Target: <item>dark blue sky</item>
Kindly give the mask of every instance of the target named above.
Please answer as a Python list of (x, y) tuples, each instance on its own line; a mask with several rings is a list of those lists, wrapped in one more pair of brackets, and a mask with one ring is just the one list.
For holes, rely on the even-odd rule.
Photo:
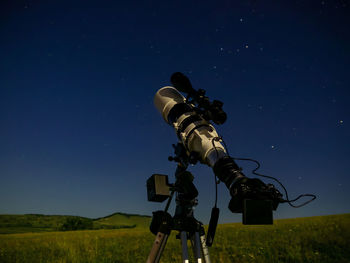
[[(92, 217), (101, 217), (117, 211), (150, 215), (153, 210), (163, 209), (164, 204), (147, 203), (145, 180), (154, 173), (169, 174), (172, 182), (176, 164), (167, 161), (167, 157), (173, 154), (171, 144), (178, 141), (171, 127), (167, 125), (153, 106), (153, 96), (158, 89), (170, 83), (169, 78), (173, 72), (180, 71), (187, 75), (196, 89), (205, 89), (209, 98), (222, 100), (229, 119), (224, 125), (217, 126), (217, 130), (224, 138), (232, 156), (257, 158), (262, 164), (260, 172), (280, 179), (288, 189), (291, 197), (304, 193), (315, 193), (319, 199), (298, 210), (282, 204), (275, 214), (276, 218), (308, 216), (350, 212), (349, 141), (349, 73), (350, 65), (349, 6), (347, 1), (326, 1), (221, 1), (1, 1), (0, 11), (0, 213), (21, 213), (70, 214)], [(196, 210), (197, 217), (207, 223), (214, 200), (213, 173), (209, 167), (198, 165), (191, 167), (199, 193), (199, 204)], [(231, 214), (227, 208), (230, 197), (226, 188), (219, 184), (219, 206), (222, 212), (221, 222), (240, 221), (240, 216)], [(240, 162), (249, 177), (252, 164)]]

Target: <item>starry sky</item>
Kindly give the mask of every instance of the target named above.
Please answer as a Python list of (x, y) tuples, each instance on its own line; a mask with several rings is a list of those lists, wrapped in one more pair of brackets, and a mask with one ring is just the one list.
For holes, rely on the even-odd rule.
[[(303, 193), (317, 194), (317, 200), (302, 208), (294, 209), (283, 203), (274, 214), (275, 218), (284, 218), (349, 213), (350, 183), (348, 164), (350, 153), (349, 125), (350, 13), (348, 1), (222, 1), (33, 1), (7, 1), (0, 3), (0, 213), (15, 214), (33, 213), (78, 215), (95, 218), (118, 212), (151, 215), (151, 211), (163, 209), (165, 204), (147, 202), (146, 179), (154, 173), (168, 174), (173, 183), (176, 163), (167, 161), (168, 156), (173, 154), (172, 144), (178, 142), (173, 129), (165, 123), (153, 105), (153, 96), (159, 88), (170, 84), (170, 77), (173, 72), (180, 71), (187, 75), (196, 89), (205, 89), (209, 98), (223, 101), (228, 118), (225, 124), (216, 127), (219, 134), (223, 136), (232, 156), (258, 159), (261, 163), (261, 173), (276, 177), (285, 184), (291, 198)], [(199, 204), (195, 210), (196, 217), (204, 223), (208, 222), (215, 195), (213, 173), (209, 167), (199, 164), (189, 169), (195, 177), (194, 182), (199, 191)], [(220, 222), (240, 222), (241, 216), (230, 212), (227, 207), (230, 197), (225, 185), (219, 183)], [(239, 162), (245, 174), (250, 177), (254, 164)]]

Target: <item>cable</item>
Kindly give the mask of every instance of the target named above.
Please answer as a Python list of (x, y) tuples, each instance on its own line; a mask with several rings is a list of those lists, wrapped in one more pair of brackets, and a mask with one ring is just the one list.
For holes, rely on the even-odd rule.
[[(217, 181), (215, 173), (214, 173), (215, 189), (215, 206), (213, 207), (217, 208), (218, 191), (218, 189), (217, 185), (218, 185), (220, 181)], [(219, 154), (218, 156), (217, 146), (216, 148), (214, 141), (219, 141), (223, 139), (220, 137), (215, 137), (212, 139), (212, 143), (217, 155), (218, 158)]]
[[(264, 175), (261, 174), (256, 172), (260, 167), (260, 163), (256, 160), (247, 158), (232, 158), (236, 160), (247, 161), (251, 161), (257, 164), (257, 166), (252, 172), (253, 174), (266, 178), (271, 179), (277, 182), (283, 189), (285, 193), (286, 197), (287, 198), (283, 201), (286, 202), (291, 206), (295, 208), (298, 208), (303, 206), (307, 204), (316, 199), (316, 196), (312, 194), (302, 194), (300, 195), (296, 198), (292, 200), (289, 199), (287, 190), (286, 189), (282, 183), (277, 179), (275, 177)], [(311, 199), (299, 205), (294, 205), (291, 203), (293, 203), (303, 197), (307, 197), (307, 196), (311, 197)]]
[(225, 150), (228, 156), (229, 154), (228, 149), (225, 142), (224, 141), (222, 137), (223, 136), (219, 136), (217, 137), (213, 137), (212, 140), (212, 144), (216, 152), (218, 158), (218, 154), (217, 147), (215, 145), (214, 141), (222, 141), (224, 145)]
[[(237, 158), (231, 157), (235, 160), (248, 161), (254, 162), (257, 166), (252, 172), (253, 174), (276, 181), (283, 189), (285, 193), (286, 199), (282, 202), (280, 203), (286, 202), (291, 206), (295, 208), (298, 208), (304, 206), (309, 203), (316, 199), (316, 195), (310, 194), (302, 194), (300, 195), (296, 198), (292, 200), (289, 199), (287, 190), (286, 189), (282, 183), (277, 179), (275, 177), (264, 175), (261, 174), (256, 172), (260, 167), (260, 163), (256, 160), (248, 158)], [(298, 200), (303, 197), (311, 197), (311, 199), (299, 205), (293, 205), (294, 202)], [(228, 152), (227, 147), (222, 137), (223, 136), (219, 137), (217, 137), (213, 138), (213, 144), (215, 148), (215, 149), (217, 153), (216, 147), (214, 143), (214, 139), (219, 140), (217, 138), (223, 142), (226, 151), (229, 156)]]
[(215, 206), (214, 206), (216, 209), (217, 205), (218, 193), (218, 189), (217, 184), (218, 186), (218, 181), (216, 180), (216, 176), (214, 173), (215, 187)]
[(215, 145), (214, 141), (219, 141), (223, 138), (219, 137), (213, 137), (212, 140), (212, 144), (216, 152), (217, 157), (216, 155), (217, 159), (219, 156), (217, 149), (217, 147)]

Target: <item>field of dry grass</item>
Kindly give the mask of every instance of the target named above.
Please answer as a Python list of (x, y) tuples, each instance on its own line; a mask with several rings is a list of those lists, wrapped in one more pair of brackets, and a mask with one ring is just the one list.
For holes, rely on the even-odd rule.
[[(329, 216), (281, 220), (276, 220), (274, 225), (266, 226), (244, 226), (240, 223), (219, 225), (213, 246), (210, 250), (211, 259), (213, 263), (218, 262), (342, 262), (350, 262), (350, 214)], [(0, 234), (0, 262), (82, 262), (86, 263), (91, 262), (145, 262), (154, 240), (154, 236), (145, 228), (134, 228), (130, 229), (96, 230), (15, 234)], [(161, 262), (181, 262), (181, 251), (180, 242), (174, 238), (176, 233), (172, 233), (163, 254)]]

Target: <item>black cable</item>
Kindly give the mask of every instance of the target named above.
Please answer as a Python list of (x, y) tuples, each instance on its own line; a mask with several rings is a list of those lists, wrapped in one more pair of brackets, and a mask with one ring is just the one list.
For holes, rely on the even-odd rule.
[[(286, 197), (287, 198), (283, 201), (286, 202), (291, 206), (295, 208), (298, 208), (303, 206), (307, 204), (316, 199), (316, 196), (312, 194), (304, 194), (300, 195), (296, 198), (292, 200), (289, 199), (287, 190), (286, 189), (282, 183), (277, 179), (275, 177), (264, 175), (261, 174), (256, 172), (260, 167), (260, 163), (256, 160), (247, 158), (233, 158), (234, 160), (251, 161), (257, 164), (257, 167), (251, 172), (254, 174), (258, 176), (259, 176), (274, 180), (275, 181), (282, 187), (285, 193)], [(311, 197), (311, 199), (299, 205), (293, 205), (292, 203), (298, 200), (303, 197), (307, 197), (307, 196)]]
[(228, 150), (228, 149), (225, 142), (222, 137), (222, 135), (220, 138), (224, 145), (224, 147), (228, 156), (230, 156)]
[(218, 192), (218, 186), (217, 188), (218, 183), (216, 179), (216, 175), (214, 173), (215, 187), (215, 207), (214, 205), (215, 209), (217, 206)]
[[(274, 177), (260, 174), (256, 172), (260, 167), (260, 163), (256, 160), (248, 158), (235, 158), (231, 157), (235, 160), (247, 161), (251, 161), (257, 164), (257, 167), (251, 172), (255, 175), (274, 180), (275, 181), (282, 187), (285, 193), (286, 199), (282, 201), (285, 202), (286, 202), (291, 206), (295, 208), (298, 208), (303, 206), (311, 202), (316, 199), (316, 195), (310, 194), (302, 194), (300, 195), (296, 198), (292, 200), (289, 199), (287, 190), (286, 189), (282, 183), (277, 179)], [(303, 197), (311, 197), (311, 199), (299, 205), (294, 205), (291, 203), (293, 203)], [(216, 147), (214, 143), (214, 139), (218, 140), (216, 139), (218, 138), (223, 142), (226, 152), (229, 156), (228, 152), (227, 147), (222, 137), (217, 137), (213, 138), (213, 144), (215, 148), (216, 152), (217, 152)]]
[[(215, 189), (215, 206), (213, 207), (217, 208), (218, 187), (217, 186), (219, 182), (220, 181), (217, 181), (215, 173), (214, 173)], [(212, 143), (214, 148), (216, 152), (217, 158), (219, 155), (217, 149), (215, 145), (214, 141), (219, 141), (223, 139), (220, 137), (215, 137), (212, 139)]]
[(216, 137), (212, 138), (212, 144), (216, 152), (217, 157), (216, 155), (217, 159), (219, 156), (217, 149), (217, 147), (215, 145), (214, 141), (218, 141), (222, 138), (220, 137)]
[(222, 141), (224, 145), (225, 150), (227, 155), (229, 155), (228, 149), (225, 142), (224, 141), (222, 137), (223, 136), (218, 136), (220, 137), (216, 137), (212, 138), (212, 144), (216, 152), (217, 156), (218, 157), (219, 157), (218, 154), (217, 148), (214, 143), (214, 141)]

